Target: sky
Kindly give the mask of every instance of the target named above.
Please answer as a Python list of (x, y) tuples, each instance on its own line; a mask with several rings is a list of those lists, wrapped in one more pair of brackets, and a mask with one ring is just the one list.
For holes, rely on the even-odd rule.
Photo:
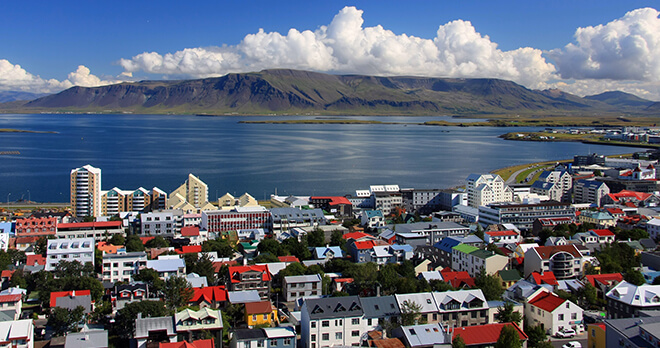
[(199, 78), (274, 68), (290, 68), (338, 74), (398, 75), (464, 78), (500, 78), (514, 81), (531, 89), (558, 88), (581, 96), (597, 94), (610, 90), (622, 90), (650, 100), (660, 101), (660, 8), (658, 1), (625, 0), (519, 1), (484, 0), (382, 1), (226, 1), (210, 0), (188, 1), (55, 1), (7, 0), (0, 11), (0, 44), (0, 90), (52, 93), (74, 86), (96, 86), (126, 81)]

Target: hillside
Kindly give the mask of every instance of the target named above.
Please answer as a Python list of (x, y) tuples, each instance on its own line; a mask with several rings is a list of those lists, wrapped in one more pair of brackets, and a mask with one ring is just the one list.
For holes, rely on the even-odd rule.
[[(621, 107), (597, 100), (585, 99), (556, 90), (534, 91), (510, 81), (495, 79), (457, 79), (414, 77), (381, 77), (357, 75), (333, 75), (304, 71), (281, 69), (251, 73), (229, 74), (221, 77), (193, 80), (167, 81), (145, 81), (90, 88), (76, 87), (22, 104), (0, 105), (0, 109), (22, 112), (48, 111), (59, 112), (64, 111), (109, 112), (207, 114), (294, 114), (299, 113), (361, 115), (379, 114), (388, 115), (482, 115), (521, 114), (548, 115), (618, 113)], [(646, 106), (638, 108), (639, 113), (644, 113)]]
[(610, 105), (622, 107), (647, 108), (655, 102), (648, 100), (635, 96), (635, 95), (619, 91), (609, 91), (597, 95), (585, 96), (584, 99), (594, 100), (603, 102)]

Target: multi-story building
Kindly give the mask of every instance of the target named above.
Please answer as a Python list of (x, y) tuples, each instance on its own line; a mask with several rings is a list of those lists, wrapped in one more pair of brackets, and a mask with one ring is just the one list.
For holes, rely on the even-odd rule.
[(358, 296), (349, 296), (345, 297), (337, 297), (313, 299), (307, 299), (304, 303), (301, 309), (301, 345), (305, 348), (316, 348), (338, 346), (357, 346), (361, 343), (363, 334), (367, 334), (366, 322), (363, 317), (364, 312)]
[(611, 215), (607, 212), (595, 211), (582, 211), (578, 217), (578, 221), (581, 223), (588, 223), (593, 224), (602, 228), (612, 227), (616, 226), (616, 219)]
[(57, 238), (94, 238), (94, 240), (99, 241), (116, 234), (124, 235), (124, 230), (122, 225), (122, 221), (101, 221), (99, 222), (62, 223), (58, 224), (56, 234)]
[(440, 323), (445, 327), (464, 327), (487, 324), (489, 318), (488, 313), (489, 307), (485, 297), (480, 289), (474, 289), (470, 290), (449, 291), (441, 292), (432, 292), (433, 296), (438, 308), (437, 312)]
[(70, 179), (70, 202), (73, 215), (77, 217), (82, 217), (89, 216), (96, 217), (101, 215), (101, 170), (90, 165), (85, 166), (71, 170)]
[(482, 175), (476, 174), (470, 174), (466, 180), (466, 186), (468, 206), (475, 208), (493, 203), (502, 202), (509, 202), (513, 200), (513, 190), (509, 187), (499, 175), (489, 174)]
[(188, 308), (174, 314), (174, 318), (176, 331), (181, 340), (189, 342), (200, 339), (208, 338), (207, 335), (210, 334), (214, 339), (217, 342), (222, 340), (223, 323), (220, 310), (216, 310), (208, 308), (203, 308), (195, 311)]
[(77, 261), (84, 265), (86, 263), (90, 263), (94, 265), (95, 242), (93, 238), (73, 238), (69, 239), (49, 239), (47, 245), (47, 253), (45, 271), (54, 271), (60, 261)]
[(296, 299), (311, 296), (322, 295), (322, 277), (318, 274), (311, 275), (291, 276), (284, 277), (282, 287), (282, 291), (284, 294), (284, 298), (286, 302), (295, 301)]
[(147, 253), (143, 252), (123, 252), (115, 254), (103, 254), (102, 281), (114, 283), (119, 281), (130, 282), (133, 280), (133, 275), (137, 274), (141, 268), (146, 267), (147, 263)]
[(580, 179), (575, 182), (573, 189), (573, 203), (585, 203), (594, 204), (597, 206), (601, 206), (601, 202), (605, 196), (610, 193), (610, 189), (604, 182), (595, 180)]
[(34, 325), (32, 319), (22, 319), (24, 320), (6, 321), (0, 322), (0, 342), (2, 342), (2, 347), (21, 348), (34, 348)]
[(309, 204), (316, 208), (318, 208), (336, 216), (343, 216), (345, 217), (349, 216), (353, 217), (352, 205), (350, 201), (345, 197), (341, 196), (313, 196), (309, 198)]
[(36, 236), (38, 237), (55, 235), (57, 228), (57, 218), (53, 217), (47, 217), (35, 218), (32, 217), (28, 218), (16, 219), (15, 224), (15, 233), (16, 237), (23, 237)]
[(146, 267), (153, 269), (158, 273), (160, 278), (164, 280), (172, 276), (182, 277), (186, 275), (186, 269), (185, 260), (179, 255), (159, 255), (157, 260), (147, 260)]
[(551, 200), (561, 201), (562, 196), (562, 192), (560, 187), (555, 183), (545, 182), (537, 180), (530, 187), (530, 193), (539, 195), (546, 196)]
[(484, 242), (487, 244), (493, 243), (502, 244), (518, 243), (521, 241), (521, 237), (519, 233), (513, 230), (509, 230), (505, 231), (488, 231), (484, 232)]
[(180, 233), (180, 227), (176, 220), (181, 220), (181, 216), (175, 218), (174, 211), (160, 211), (154, 212), (144, 213), (140, 215), (140, 226), (139, 235), (146, 236), (153, 236), (174, 237), (175, 233)]
[(430, 214), (430, 213), (442, 210), (451, 210), (453, 206), (457, 205), (464, 204), (467, 196), (465, 192), (463, 192), (452, 190), (430, 189), (401, 189), (403, 200), (403, 206), (410, 212), (416, 212), (420, 214)]
[(656, 218), (652, 219), (646, 223), (646, 228), (650, 238), (655, 240), (656, 239), (660, 236), (660, 219)]
[(575, 218), (575, 208), (569, 203), (565, 203), (554, 201), (549, 201), (530, 204), (512, 203), (497, 203), (479, 207), (479, 223), (486, 226), (497, 224), (513, 224), (520, 230), (531, 230), (536, 219), (545, 218), (564, 217)]
[(206, 230), (211, 234), (220, 234), (229, 231), (235, 231), (241, 229), (262, 229), (269, 230), (271, 223), (271, 214), (266, 208), (260, 206), (256, 207), (237, 207), (229, 211), (220, 210), (202, 211), (202, 216), (200, 228)]
[(489, 275), (495, 274), (508, 266), (509, 259), (505, 256), (494, 253), (496, 252), (476, 248), (472, 246), (461, 244), (453, 247), (453, 252), (452, 269), (456, 271), (466, 271), (471, 277), (475, 277), (479, 275), (482, 269)]
[(296, 348), (296, 333), (294, 328), (289, 326), (281, 326), (283, 327), (271, 328), (249, 329), (237, 329), (230, 332), (230, 339), (229, 348), (253, 348), (257, 347), (262, 348)]
[(568, 244), (570, 245), (541, 246), (528, 249), (525, 253), (524, 264), (525, 278), (534, 272), (544, 273), (549, 271), (554, 273), (556, 279), (560, 280), (573, 278), (581, 276), (586, 259), (574, 244)]
[(553, 293), (548, 291), (543, 291), (529, 300), (525, 305), (525, 319), (529, 325), (535, 326), (540, 324), (546, 330), (547, 334), (553, 336), (559, 331), (563, 329), (571, 328), (579, 331), (579, 325), (583, 323), (583, 309), (576, 304)]
[(572, 176), (567, 171), (563, 170), (555, 170), (551, 171), (546, 171), (542, 172), (537, 181), (554, 184), (558, 192), (558, 195), (554, 197), (550, 197), (551, 199), (564, 202), (570, 202), (571, 195), (571, 191), (573, 184)]
[(149, 191), (141, 187), (135, 190), (123, 190), (115, 187), (110, 190), (101, 192), (101, 205), (102, 215), (115, 215), (124, 212), (137, 212), (150, 211), (167, 208), (167, 194), (163, 191), (156, 187)]
[(383, 213), (379, 210), (363, 210), (360, 216), (361, 226), (366, 227), (373, 228), (380, 227), (385, 225), (385, 219)]
[(270, 229), (276, 236), (283, 232), (286, 232), (293, 228), (300, 227), (317, 227), (320, 225), (326, 225), (326, 220), (322, 209), (308, 209), (304, 210), (299, 208), (284, 207), (286, 208), (271, 208), (270, 211), (272, 224)]
[(270, 294), (270, 288), (272, 280), (272, 276), (266, 265), (250, 265), (246, 266), (230, 266), (228, 270), (230, 281), (228, 285), (230, 291), (255, 290), (259, 292), (259, 296), (263, 299), (268, 299)]
[(399, 233), (409, 233), (420, 234), (426, 237), (427, 241), (426, 245), (432, 245), (440, 241), (444, 238), (452, 236), (466, 236), (469, 232), (469, 227), (453, 222), (446, 222), (432, 221), (430, 222), (420, 222), (405, 224), (396, 224), (391, 226), (390, 229)]
[(603, 345), (598, 345), (595, 347), (614, 347), (637, 348), (657, 347), (660, 340), (660, 335), (658, 329), (660, 325), (660, 311), (647, 311), (642, 317), (611, 319), (604, 320), (605, 341)]
[(208, 186), (198, 178), (192, 174), (189, 174), (188, 179), (183, 184), (170, 194), (167, 203), (170, 209), (181, 209), (186, 212), (190, 212), (204, 210), (211, 210), (218, 209), (208, 201)]
[(640, 310), (660, 310), (660, 285), (656, 285), (644, 284), (639, 286), (623, 281), (622, 281), (606, 293), (607, 305), (607, 312), (608, 318), (624, 318), (639, 317)]
[(415, 319), (420, 322), (435, 323), (439, 323), (441, 320), (441, 315), (439, 315), (438, 306), (436, 303), (433, 293), (429, 292), (425, 292), (423, 293), (397, 294), (394, 295), (401, 313), (410, 313), (414, 307), (419, 307), (419, 317)]

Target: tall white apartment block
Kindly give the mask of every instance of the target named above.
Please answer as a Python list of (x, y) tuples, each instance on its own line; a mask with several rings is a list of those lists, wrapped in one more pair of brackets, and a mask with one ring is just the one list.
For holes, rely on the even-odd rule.
[(85, 166), (71, 170), (70, 179), (70, 202), (72, 210), (74, 216), (79, 217), (91, 216), (96, 217), (101, 215), (101, 170), (90, 165)]
[(54, 271), (60, 261), (78, 261), (83, 265), (88, 262), (94, 264), (94, 260), (95, 242), (94, 238), (73, 238), (69, 239), (49, 239), (47, 243), (47, 250), (45, 270), (48, 271)]
[(482, 175), (478, 174), (470, 174), (466, 180), (466, 189), (468, 196), (468, 206), (475, 208), (493, 203), (504, 202), (509, 202), (513, 201), (513, 191), (504, 181), (499, 175), (491, 174), (486, 174)]

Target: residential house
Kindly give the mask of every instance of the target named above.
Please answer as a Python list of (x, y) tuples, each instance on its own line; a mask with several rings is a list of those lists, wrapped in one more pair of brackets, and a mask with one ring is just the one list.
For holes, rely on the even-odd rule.
[(442, 325), (437, 323), (429, 324), (407, 326), (402, 326), (394, 330), (392, 334), (396, 337), (403, 341), (406, 347), (415, 348), (431, 348), (446, 344), (450, 346), (451, 342), (451, 339), (449, 335), (445, 333)]
[(284, 296), (284, 301), (289, 302), (294, 301), (299, 298), (303, 298), (309, 296), (314, 296), (323, 294), (322, 289), (322, 280), (321, 275), (317, 274), (312, 275), (290, 276), (284, 277), (282, 288)]
[(151, 268), (158, 272), (160, 278), (164, 280), (172, 276), (186, 276), (186, 269), (185, 260), (179, 255), (159, 255), (157, 260), (147, 260), (146, 264), (146, 268)]
[(509, 202), (513, 200), (513, 191), (499, 175), (489, 174), (480, 175), (478, 174), (470, 174), (466, 179), (466, 186), (468, 206), (475, 208), (497, 202)]
[(625, 281), (621, 281), (606, 294), (607, 304), (607, 314), (609, 319), (638, 317), (641, 310), (660, 310), (660, 285), (653, 285), (645, 284), (638, 286)]
[(460, 271), (466, 271), (471, 277), (475, 277), (480, 273), (482, 269), (488, 274), (494, 274), (499, 271), (504, 269), (508, 266), (509, 258), (505, 256), (497, 254), (491, 251), (480, 249), (468, 245), (460, 244), (453, 248), (452, 270)]
[(629, 207), (653, 207), (657, 206), (660, 202), (660, 198), (659, 198), (651, 193), (639, 192), (627, 190), (622, 190), (617, 193), (610, 193), (603, 197), (603, 205), (612, 204), (616, 204)]
[[(389, 228), (399, 234), (414, 234), (426, 236), (426, 245), (432, 245), (440, 241), (444, 238), (454, 236), (464, 237), (468, 235), (469, 231), (469, 227), (453, 222), (434, 221), (428, 222), (419, 222), (403, 224), (397, 224), (389, 226)], [(397, 244), (411, 244), (398, 240), (397, 238)]]
[(138, 273), (140, 269), (147, 266), (147, 256), (145, 252), (141, 251), (142, 252), (121, 252), (114, 254), (103, 254), (102, 275), (102, 281), (107, 282), (115, 283), (119, 281), (130, 282), (133, 280), (133, 276)]
[(253, 327), (261, 325), (274, 325), (278, 323), (279, 319), (276, 306), (275, 308), (269, 300), (268, 301), (250, 302), (244, 304), (245, 308), (245, 321), (249, 327)]
[(209, 308), (205, 308), (195, 311), (188, 308), (174, 314), (174, 319), (176, 332), (180, 339), (190, 342), (198, 339), (207, 338), (207, 334), (211, 334), (215, 342), (221, 343), (222, 339), (223, 323), (220, 310), (214, 310)]
[(583, 309), (574, 303), (566, 299), (563, 299), (551, 292), (544, 291), (529, 300), (525, 305), (525, 318), (530, 326), (541, 325), (549, 335), (553, 336), (559, 331), (565, 328), (571, 328), (579, 332), (579, 325), (583, 323)]
[(575, 223), (575, 217), (573, 216), (571, 217), (560, 217), (546, 218), (540, 217), (533, 221), (532, 226), (532, 235), (537, 237), (543, 229), (547, 229), (552, 230), (558, 225)]
[(474, 278), (470, 277), (468, 273), (464, 271), (460, 272), (453, 271), (447, 267), (440, 272), (442, 276), (444, 281), (450, 284), (455, 288), (458, 289), (466, 287), (474, 287), (475, 285)]
[(276, 237), (283, 232), (287, 232), (293, 228), (314, 227), (326, 224), (326, 220), (322, 209), (304, 209), (289, 207), (285, 207), (283, 208), (270, 208), (271, 218), (271, 230)]
[(117, 311), (118, 310), (122, 309), (126, 304), (135, 302), (139, 302), (147, 299), (149, 295), (148, 286), (146, 283), (140, 282), (132, 282), (127, 284), (120, 284), (116, 286), (114, 291), (115, 295), (113, 299), (114, 305)]
[(156, 343), (169, 341), (171, 344), (177, 341), (176, 325), (174, 316), (152, 317), (142, 318), (142, 313), (139, 313), (135, 321), (135, 332), (134, 337), (137, 342), (136, 348), (146, 348), (151, 347)]
[(528, 336), (524, 332), (517, 324), (512, 322), (513, 323), (495, 323), (457, 328), (451, 331), (452, 337), (452, 343), (459, 335), (463, 340), (466, 347), (491, 347), (496, 345), (502, 329), (506, 326), (512, 326), (517, 332), (523, 348), (527, 347)]
[(360, 299), (364, 313), (364, 320), (366, 320), (366, 325), (367, 331), (378, 330), (383, 330), (383, 327), (386, 327), (386, 322), (393, 323), (398, 322), (401, 313), (394, 295), (388, 295), (390, 296), (362, 297)]
[(353, 216), (353, 206), (351, 202), (345, 197), (341, 196), (311, 196), (309, 199), (309, 204), (317, 208), (319, 208), (333, 215), (340, 217), (346, 217)]
[(615, 241), (615, 234), (611, 231), (607, 229), (595, 229), (588, 231), (588, 232), (596, 236), (597, 240), (598, 243), (603, 244), (603, 243), (607, 244), (611, 243)]
[(532, 272), (527, 280), (536, 285), (550, 285), (551, 289), (555, 289), (559, 284), (553, 272)]
[(385, 219), (381, 210), (363, 210), (360, 215), (361, 222), (360, 225), (366, 227), (373, 228), (380, 227), (385, 225)]
[(484, 232), (484, 242), (487, 244), (494, 243), (499, 244), (520, 243), (521, 239), (520, 233), (512, 230), (507, 231), (490, 231)]
[(222, 307), (227, 303), (228, 299), (228, 294), (225, 286), (221, 285), (220, 286), (216, 286), (197, 288), (193, 288), (194, 292), (189, 304), (197, 305), (201, 308), (212, 308), (216, 309)]
[(362, 340), (362, 336), (366, 333), (366, 324), (364, 318), (364, 313), (359, 297), (355, 296), (349, 296), (345, 297), (338, 297), (311, 299), (307, 299), (304, 303), (301, 309), (301, 343), (304, 348), (316, 348), (336, 346), (356, 346), (360, 344)]
[(648, 233), (650, 238), (655, 240), (659, 238), (660, 236), (660, 219), (656, 218), (652, 219), (646, 223), (646, 229)]
[(530, 193), (548, 197), (549, 199), (557, 201), (561, 201), (562, 199), (563, 193), (560, 186), (555, 183), (544, 182), (537, 179), (530, 187)]
[(70, 239), (49, 239), (47, 242), (47, 262), (45, 268), (46, 271), (54, 271), (60, 261), (79, 261), (81, 264), (90, 263), (94, 266), (94, 253), (95, 243), (93, 238), (74, 238)]
[(32, 319), (23, 319), (25, 320), (4, 321), (0, 323), (0, 341), (3, 347), (20, 348), (34, 348), (34, 325)]
[(53, 236), (56, 234), (57, 226), (57, 218), (53, 217), (42, 217), (40, 218), (30, 217), (28, 218), (22, 218), (16, 219), (14, 229), (16, 237), (26, 237), (33, 236), (42, 237)]
[(75, 290), (71, 291), (50, 292), (50, 308), (58, 307), (73, 310), (79, 306), (83, 306), (85, 314), (90, 314), (93, 310), (93, 303), (90, 290)]
[(261, 299), (268, 299), (270, 294), (270, 289), (272, 278), (267, 266), (263, 265), (251, 265), (247, 266), (230, 266), (228, 271), (230, 281), (228, 285), (230, 291), (257, 290)]
[(606, 300), (606, 294), (615, 286), (622, 281), (623, 281), (623, 277), (621, 273), (612, 273), (608, 274), (586, 275), (585, 277), (589, 283), (597, 289), (598, 297), (602, 298)]
[(590, 323), (586, 325), (587, 335), (588, 335), (587, 340), (587, 347), (606, 347), (606, 324), (602, 322), (598, 322), (594, 323)]
[(500, 280), (504, 289), (508, 288), (514, 284), (522, 278), (518, 271), (514, 269), (509, 269), (511, 270), (502, 270), (498, 271), (496, 275)]
[(462, 244), (475, 247), (479, 247), (483, 245), (483, 241), (478, 237), (474, 235), (469, 235), (464, 237), (454, 236), (443, 238), (440, 242), (433, 244), (433, 255), (440, 267), (452, 267), (453, 251), (453, 247)]
[(437, 313), (439, 321), (446, 327), (461, 327), (486, 324), (488, 323), (488, 313), (489, 307), (485, 297), (480, 289), (465, 290), (438, 292), (432, 292), (437, 308)]
[[(629, 318), (611, 319), (604, 320), (605, 328), (605, 345), (602, 347), (617, 347), (636, 348), (657, 347), (657, 344), (660, 339), (660, 335), (658, 335), (658, 326), (660, 326), (660, 315), (656, 311), (648, 311), (650, 315), (646, 315), (642, 318), (638, 317)], [(656, 312), (655, 314), (651, 314), (650, 312)]]
[(576, 246), (572, 245), (547, 246), (543, 246), (529, 249), (525, 254), (524, 267), (524, 273), (526, 278), (533, 272), (545, 272), (552, 271), (558, 280), (578, 277), (582, 274), (586, 260), (582, 253), (578, 250)]
[(296, 348), (296, 333), (294, 328), (289, 326), (281, 326), (283, 327), (272, 328), (250, 329), (237, 329), (230, 332), (230, 339), (229, 348), (235, 348)]
[[(103, 329), (91, 329), (83, 328), (83, 330), (79, 332), (71, 332), (67, 333), (65, 338), (64, 347), (69, 348), (103, 348), (108, 347), (108, 331)], [(53, 347), (54, 343), (51, 339), (51, 347)]]
[(0, 312), (7, 314), (14, 320), (19, 320), (22, 310), (22, 302), (23, 296), (20, 294), (7, 294), (5, 295), (0, 295)]
[(589, 223), (593, 224), (602, 228), (606, 228), (616, 226), (616, 219), (607, 212), (595, 211), (582, 211), (578, 217), (578, 221), (581, 223)]
[(327, 246), (323, 247), (315, 247), (312, 254), (313, 258), (317, 260), (329, 260), (335, 258), (344, 258), (343, 251), (340, 246)]
[(439, 323), (441, 319), (438, 313), (438, 305), (437, 305), (434, 297), (434, 293), (428, 292), (422, 293), (398, 294), (394, 295), (400, 310), (402, 313), (408, 311), (414, 306), (420, 306), (418, 320), (422, 322), (433, 323)]

